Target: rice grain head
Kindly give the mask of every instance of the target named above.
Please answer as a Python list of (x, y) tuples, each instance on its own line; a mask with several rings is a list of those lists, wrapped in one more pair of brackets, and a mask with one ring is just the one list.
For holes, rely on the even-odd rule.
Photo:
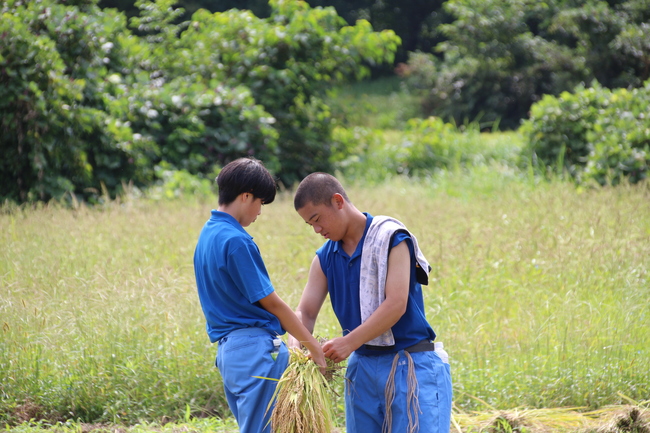
[(290, 357), (289, 364), (279, 381), (272, 400), (267, 411), (273, 407), (270, 420), (272, 429), (275, 433), (328, 433), (332, 431), (334, 417), (333, 412), (333, 398), (334, 392), (327, 379), (320, 371), (319, 366), (310, 359), (305, 351), (298, 349), (290, 349)]

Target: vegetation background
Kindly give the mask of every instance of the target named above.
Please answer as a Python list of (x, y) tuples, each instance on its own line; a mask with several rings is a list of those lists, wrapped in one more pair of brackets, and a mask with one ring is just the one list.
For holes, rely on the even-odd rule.
[[(232, 2), (5, 0), (0, 3), (0, 305), (0, 420), (15, 432), (50, 426), (63, 431), (86, 431), (116, 424), (134, 431), (229, 431), (236, 430), (228, 411), (195, 294), (191, 260), (196, 236), (216, 201), (213, 180), (223, 163), (247, 154), (262, 159), (280, 180), (280, 197), (251, 228), (280, 295), (295, 306), (306, 279), (306, 269), (319, 242), (291, 209), (291, 187), (307, 173), (321, 169), (341, 176), (357, 206), (372, 213), (396, 215), (416, 233), (434, 267), (434, 279), (427, 289), (427, 314), (451, 356), (454, 381), (454, 428), (458, 431), (590, 430), (607, 431), (647, 431), (650, 401), (649, 326), (650, 188), (647, 178), (650, 156), (649, 5), (646, 0), (572, 2), (490, 1), (452, 0), (437, 2), (352, 1), (346, 2), (237, 1), (242, 10), (231, 10)], [(336, 319), (328, 309), (317, 325), (320, 336), (339, 335)], [(342, 401), (338, 400), (339, 426), (343, 425)]]

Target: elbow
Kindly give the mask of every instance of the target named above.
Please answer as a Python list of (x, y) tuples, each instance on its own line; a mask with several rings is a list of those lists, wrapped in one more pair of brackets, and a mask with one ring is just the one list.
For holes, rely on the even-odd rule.
[(401, 303), (396, 307), (396, 308), (398, 316), (398, 320), (406, 313), (407, 307), (407, 303), (405, 302)]
[(389, 304), (392, 308), (390, 310), (392, 314), (393, 322), (395, 323), (406, 313), (407, 307), (407, 301), (397, 300), (392, 301), (388, 300)]

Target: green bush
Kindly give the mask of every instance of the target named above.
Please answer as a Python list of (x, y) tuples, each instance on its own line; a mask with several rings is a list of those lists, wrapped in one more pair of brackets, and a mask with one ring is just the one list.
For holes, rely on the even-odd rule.
[(592, 129), (601, 109), (608, 104), (611, 92), (594, 82), (591, 87), (578, 86), (573, 93), (564, 92), (557, 97), (546, 95), (542, 100), (531, 107), (530, 116), (522, 125), (520, 130), (528, 139), (528, 152), (542, 165), (548, 167), (555, 167), (559, 162), (564, 164), (562, 169), (567, 169), (571, 175), (576, 176), (586, 164), (590, 151), (588, 143), (587, 133)]
[(125, 24), (120, 15), (110, 11), (103, 12), (91, 4), (83, 6), (87, 12), (73, 6), (65, 6), (52, 1), (24, 2), (10, 0), (3, 4), (0, 23), (0, 131), (0, 150), (3, 156), (0, 166), (0, 198), (19, 202), (45, 200), (73, 192), (90, 199), (97, 196), (103, 185), (114, 193), (124, 182), (142, 180), (130, 140), (129, 128), (106, 111), (103, 103), (106, 78), (124, 66), (119, 49), (109, 40), (116, 40), (125, 30)]
[(584, 172), (584, 179), (592, 179), (602, 185), (609, 184), (618, 184), (626, 177), (632, 184), (647, 178), (650, 162), (650, 81), (645, 88), (632, 90), (620, 89), (612, 93), (609, 104), (600, 113), (591, 130), (587, 134), (588, 143), (592, 150)]
[(407, 122), (407, 126), (404, 132), (404, 138), (396, 157), (399, 164), (398, 171), (406, 174), (417, 175), (425, 173), (430, 173), (437, 169), (444, 168), (452, 168), (459, 165), (465, 156), (461, 142), (463, 138), (454, 125), (443, 122), (441, 118), (431, 117), (427, 119), (412, 119)]
[(417, 176), (430, 175), (439, 169), (454, 170), (474, 166), (496, 164), (503, 166), (516, 166), (520, 149), (519, 138), (513, 135), (495, 135), (493, 141), (498, 141), (496, 145), (481, 134), (479, 126), (476, 122), (458, 127), (437, 117), (430, 117), (426, 119), (412, 119), (408, 121), (400, 145), (395, 151), (394, 158), (397, 163), (397, 172)]
[(304, 2), (273, 0), (271, 17), (262, 19), (240, 11), (211, 14), (204, 10), (197, 11), (190, 22), (176, 24), (183, 11), (173, 8), (174, 0), (137, 0), (142, 14), (131, 21), (142, 37), (134, 35), (127, 27), (125, 16), (111, 9), (99, 10), (94, 0), (61, 4), (55, 0), (24, 1), (6, 0), (0, 7), (2, 18), (0, 25), (0, 151), (4, 156), (0, 166), (0, 199), (18, 202), (47, 200), (71, 193), (92, 202), (106, 194), (117, 195), (125, 184), (143, 188), (161, 180), (153, 168), (165, 161), (173, 169), (204, 178), (232, 159), (249, 155), (264, 160), (286, 185), (314, 170), (331, 170), (331, 111), (323, 99), (328, 84), (368, 75), (369, 65), (391, 61), (400, 39), (392, 31), (374, 32), (367, 20), (348, 27), (333, 8), (311, 8)]
[(277, 173), (284, 184), (291, 184), (312, 171), (330, 171), (330, 150), (326, 144), (331, 142), (332, 125), (330, 110), (323, 100), (327, 88), (330, 84), (369, 75), (368, 65), (392, 61), (399, 40), (392, 31), (374, 32), (368, 21), (362, 20), (349, 27), (333, 8), (309, 8), (306, 2), (279, 0), (270, 1), (272, 12), (268, 19), (257, 18), (249, 12), (236, 10), (211, 14), (204, 10), (196, 11), (187, 29), (175, 45), (175, 56), (165, 56), (169, 76), (195, 75), (205, 82), (216, 79), (230, 85), (243, 85), (249, 88), (256, 103), (262, 106), (276, 120), (273, 126), (278, 132), (278, 155), (281, 165)]
[(356, 126), (349, 128), (338, 126), (333, 129), (332, 138), (332, 152), (331, 160), (335, 171), (349, 181), (362, 181), (370, 183), (379, 183), (397, 172), (397, 162), (394, 157), (393, 147), (387, 141), (382, 130)]
[(600, 184), (617, 183), (625, 177), (632, 182), (637, 182), (647, 177), (650, 139), (650, 86), (633, 90), (619, 89), (612, 92), (596, 83), (589, 88), (577, 87), (573, 93), (565, 92), (558, 97), (548, 96), (538, 103), (532, 106), (530, 119), (524, 122), (520, 130), (527, 139), (528, 145), (526, 152), (543, 167), (557, 167), (561, 170), (566, 170), (578, 181), (594, 180)]
[(409, 60), (410, 75), (423, 77), (416, 86), (426, 86), (434, 66), (436, 71), (435, 80), (426, 89), (423, 103), (428, 113), (459, 123), (470, 121), (478, 121), (490, 124), (498, 121), (503, 128), (517, 128), (521, 119), (525, 118), (530, 106), (545, 94), (556, 94), (572, 88), (587, 76), (583, 57), (574, 56), (570, 49), (536, 33), (532, 23), (544, 23), (550, 17), (548, 9), (527, 1), (502, 2), (494, 0), (450, 0), (444, 4), (445, 10), (455, 17), (455, 21), (439, 26), (447, 40), (438, 45), (437, 49), (443, 56), (443, 62), (427, 62), (417, 55)]
[(542, 2), (531, 0), (518, 0), (505, 2), (497, 0), (448, 0), (443, 6), (453, 19), (438, 28), (447, 39), (436, 46), (436, 51), (441, 60), (432, 61), (417, 55), (410, 58), (406, 68), (412, 79), (408, 81), (414, 89), (423, 88), (424, 106), (429, 114), (460, 123), (467, 121), (499, 122), (502, 127), (515, 130), (527, 116), (531, 105), (541, 100), (544, 95), (558, 95), (573, 88), (580, 83), (586, 83), (596, 80), (607, 88), (638, 87), (650, 77), (650, 38), (647, 24), (650, 19), (650, 9), (646, 0), (630, 0), (611, 2), (592, 0), (581, 2), (554, 0)]
[(277, 133), (272, 124), (274, 120), (261, 106), (256, 105), (247, 87), (230, 88), (216, 84), (212, 88), (200, 82), (192, 82), (190, 78), (181, 77), (159, 86), (138, 83), (124, 88), (124, 93), (110, 103), (111, 111), (127, 122), (134, 135), (134, 141), (143, 144), (139, 147), (141, 158), (151, 165), (150, 169), (164, 161), (176, 168), (197, 175), (208, 175), (212, 173), (215, 165), (221, 166), (238, 156), (253, 155), (265, 161), (268, 167), (274, 170), (279, 168), (277, 149)]

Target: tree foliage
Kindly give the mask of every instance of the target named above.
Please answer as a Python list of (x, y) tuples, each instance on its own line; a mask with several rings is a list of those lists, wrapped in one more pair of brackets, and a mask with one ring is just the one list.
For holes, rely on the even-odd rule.
[(263, 159), (285, 184), (290, 184), (310, 171), (330, 169), (331, 126), (328, 106), (320, 99), (327, 85), (342, 79), (364, 77), (372, 63), (391, 62), (400, 39), (391, 31), (375, 32), (366, 20), (349, 27), (332, 8), (312, 8), (300, 1), (272, 0), (270, 17), (260, 19), (249, 12), (233, 10), (217, 14), (198, 9), (189, 22), (178, 22), (184, 11), (174, 8), (174, 0), (136, 1), (142, 12), (127, 25), (126, 17), (116, 10), (98, 8), (96, 0), (74, 1), (38, 0), (31, 2), (6, 0), (0, 10), (0, 106), (1, 198), (19, 201), (46, 200), (72, 193), (94, 201), (107, 191), (115, 195), (127, 182), (144, 187), (156, 181), (159, 165), (210, 178), (220, 166), (237, 157), (249, 155)]
[(538, 165), (565, 170), (579, 182), (595, 182), (602, 185), (619, 183), (625, 178), (633, 183), (647, 178), (650, 164), (650, 80), (644, 87), (630, 90), (623, 88), (612, 90), (603, 87), (596, 82), (589, 88), (580, 86), (573, 93), (565, 92), (556, 97), (548, 95), (532, 106), (530, 119), (524, 122), (521, 131), (528, 139), (528, 152)]
[[(507, 128), (517, 128), (521, 119), (527, 117), (530, 106), (547, 94), (556, 95), (572, 89), (578, 84), (597, 80), (606, 87), (638, 87), (649, 77), (650, 69), (648, 21), (650, 17), (650, 3), (646, 0), (633, 0), (610, 2), (591, 0), (584, 2), (569, 0), (554, 0), (543, 2), (528, 0), (499, 1), (495, 0), (449, 0), (443, 6), (454, 18), (451, 23), (442, 25), (440, 29), (447, 40), (437, 45), (437, 50), (444, 58), (440, 61), (429, 55), (436, 68), (436, 77), (433, 84), (417, 83), (420, 87), (426, 87), (425, 107), (432, 113), (459, 122), (478, 119), (488, 123), (498, 121)], [(414, 56), (405, 72), (417, 75), (419, 68), (426, 64)]]

